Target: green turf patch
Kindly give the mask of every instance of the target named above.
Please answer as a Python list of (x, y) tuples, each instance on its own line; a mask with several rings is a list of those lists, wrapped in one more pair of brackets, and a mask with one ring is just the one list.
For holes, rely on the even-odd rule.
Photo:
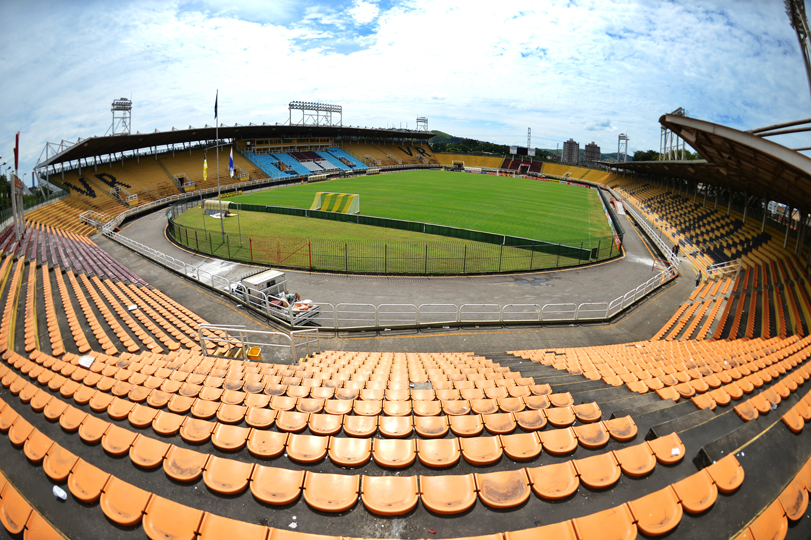
[(239, 203), (249, 204), (309, 208), (317, 191), (360, 194), (360, 214), (404, 220), (430, 223), (558, 243), (580, 241), (612, 235), (596, 191), (557, 183), (526, 179), (436, 171), (411, 171), (401, 173), (342, 179), (288, 187), (240, 196)]

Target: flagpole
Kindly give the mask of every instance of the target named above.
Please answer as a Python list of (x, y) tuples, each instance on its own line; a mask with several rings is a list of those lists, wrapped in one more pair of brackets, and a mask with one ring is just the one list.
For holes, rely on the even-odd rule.
[(218, 91), (215, 100), (215, 116), (216, 124), (215, 131), (215, 146), (217, 165), (218, 194), (219, 208), (221, 227), (222, 241), (225, 242), (224, 223), (224, 218), (222, 210), (219, 163), (219, 148), (218, 125), (218, 115), (217, 111)]

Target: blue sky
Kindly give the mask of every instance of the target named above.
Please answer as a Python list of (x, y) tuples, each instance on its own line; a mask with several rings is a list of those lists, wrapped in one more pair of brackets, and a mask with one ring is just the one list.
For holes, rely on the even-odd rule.
[[(417, 116), (428, 116), (429, 127), (456, 135), (509, 144), (525, 145), (527, 127), (532, 128), (533, 146), (552, 148), (571, 137), (583, 145), (593, 140), (606, 152), (616, 151), (618, 133), (628, 133), (630, 150), (659, 149), (659, 116), (682, 106), (691, 116), (744, 130), (810, 116), (811, 97), (799, 47), (781, 0), (691, 1), (580, 0), (559, 1), (515, 0), (505, 3), (480, 0), (250, 1), (40, 1), (12, 2), (0, 2), (0, 20), (6, 22), (0, 36), (0, 85), (4, 105), (0, 110), (0, 163), (11, 158), (14, 132), (21, 131), (21, 171), (30, 173), (46, 143), (104, 135), (111, 123), (111, 100), (124, 96), (133, 98), (133, 131), (147, 132), (213, 124), (213, 99), (218, 88), (220, 121), (228, 125), (285, 121), (289, 100), (323, 101), (343, 105), (345, 124), (374, 127), (414, 125)], [(806, 136), (798, 135), (775, 140), (790, 147), (809, 146)]]

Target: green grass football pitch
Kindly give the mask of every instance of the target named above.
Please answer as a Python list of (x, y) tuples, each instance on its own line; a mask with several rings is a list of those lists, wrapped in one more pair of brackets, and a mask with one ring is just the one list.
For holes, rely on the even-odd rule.
[[(293, 186), (240, 196), (238, 202), (248, 204), (310, 208), (317, 191), (360, 194), (360, 214), (450, 226), (551, 242), (587, 241), (591, 238), (612, 236), (596, 190), (528, 179), (439, 171), (412, 171), (407, 172), (337, 180)], [(388, 233), (389, 229), (380, 229), (374, 237), (380, 241)], [(273, 230), (273, 234), (289, 236), (292, 231)], [(333, 222), (330, 228), (336, 228), (340, 224)]]
[(317, 191), (360, 194), (360, 214), (424, 222), (521, 237), (569, 246), (555, 253), (352, 223), (251, 211), (239, 211), (239, 217), (228, 217), (223, 224), (226, 236), (220, 236), (220, 221), (204, 216), (198, 205), (175, 218), (171, 233), (175, 240), (195, 250), (233, 259), (290, 267), (332, 271), (427, 274), (436, 273), (471, 273), (533, 270), (582, 264), (577, 248), (598, 249), (596, 261), (617, 255), (599, 197), (594, 190), (550, 182), (439, 171), (420, 171), (346, 179), (287, 187), (238, 196), (239, 203), (261, 205), (309, 208)]

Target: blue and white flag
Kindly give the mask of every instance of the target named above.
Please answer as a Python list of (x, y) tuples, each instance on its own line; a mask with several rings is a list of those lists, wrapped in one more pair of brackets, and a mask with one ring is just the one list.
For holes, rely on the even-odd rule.
[(234, 174), (233, 153), (233, 148), (232, 146), (229, 161), (229, 169), (231, 178), (234, 178)]

